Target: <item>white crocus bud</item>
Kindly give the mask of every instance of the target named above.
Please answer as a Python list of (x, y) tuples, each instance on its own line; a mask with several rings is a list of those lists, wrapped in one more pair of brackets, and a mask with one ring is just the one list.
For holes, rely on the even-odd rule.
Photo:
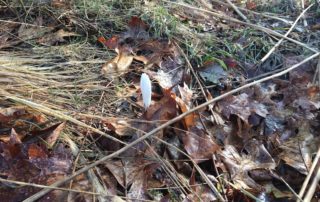
[(142, 94), (143, 102), (145, 110), (150, 106), (151, 102), (151, 95), (152, 91), (151, 86), (151, 82), (149, 76), (146, 74), (144, 73), (141, 75), (140, 86)]

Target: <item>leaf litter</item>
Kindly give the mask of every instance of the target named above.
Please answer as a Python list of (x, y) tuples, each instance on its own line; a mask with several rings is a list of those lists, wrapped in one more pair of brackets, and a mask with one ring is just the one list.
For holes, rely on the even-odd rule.
[[(214, 176), (214, 184), (227, 200), (250, 201), (249, 195), (240, 193), (244, 190), (263, 200), (267, 199), (294, 200), (294, 194), (283, 181), (287, 182), (295, 192), (299, 191), (304, 178), (310, 170), (314, 156), (320, 144), (318, 131), (320, 102), (319, 87), (311, 83), (315, 73), (315, 63), (310, 63), (276, 80), (276, 78), (229, 96), (214, 104), (215, 111), (223, 118), (223, 124), (216, 125), (208, 121), (208, 109), (203, 109), (189, 114), (179, 121), (155, 134), (154, 137), (138, 144), (117, 157), (95, 168), (94, 175), (99, 176), (109, 194), (118, 195), (130, 201), (140, 200), (177, 201), (217, 201), (217, 197), (207, 184), (203, 183), (202, 175), (195, 171), (197, 163), (207, 176)], [(139, 17), (133, 15), (128, 23), (126, 31), (106, 39), (102, 36), (98, 37), (98, 41), (110, 50), (116, 53), (115, 57), (107, 60), (101, 71), (104, 77), (103, 87), (113, 84), (120, 85), (122, 81), (128, 82), (131, 88), (116, 92), (122, 94), (120, 101), (121, 108), (134, 112), (131, 118), (106, 117), (100, 118), (92, 116), (83, 120), (88, 121), (127, 143), (132, 142), (155, 128), (189, 110), (205, 100), (196, 89), (201, 87), (190, 79), (190, 73), (176, 45), (176, 38), (154, 37), (153, 28)], [(77, 169), (87, 161), (77, 162), (75, 155), (62, 140), (63, 133), (70, 130), (70, 123), (54, 121), (24, 106), (0, 108), (0, 132), (1, 174), (3, 179), (39, 184), (49, 185), (72, 173), (72, 169)], [(246, 48), (251, 45), (249, 38), (233, 36), (242, 48), (237, 59), (230, 55), (204, 55), (203, 64), (195, 69), (205, 88), (210, 85), (207, 91), (214, 98), (244, 83), (247, 75), (250, 80), (255, 76), (277, 70), (278, 66), (288, 68), (304, 58), (291, 53), (282, 55), (280, 59), (275, 55), (257, 69), (249, 69), (254, 66), (251, 58), (245, 54)], [(35, 43), (40, 46), (58, 46), (69, 42), (70, 37), (81, 37), (81, 34), (69, 29), (59, 27), (55, 19), (46, 20), (39, 16), (30, 24), (5, 23), (5, 30), (0, 31), (0, 48), (4, 49), (19, 45), (28, 46)], [(120, 149), (122, 145), (92, 132), (75, 126), (71, 126), (79, 141), (91, 143), (82, 147), (85, 159), (92, 160)], [(182, 10), (174, 14), (192, 25), (200, 26), (203, 32), (215, 31), (215, 36), (231, 30), (242, 26), (214, 19), (200, 12), (188, 13)], [(0, 198), (5, 201), (20, 201), (32, 195), (41, 189), (33, 187), (20, 187), (15, 184), (1, 181)], [(141, 74), (146, 74), (152, 79), (152, 103), (147, 109), (143, 108), (141, 91), (138, 85)], [(91, 190), (86, 176), (82, 175), (75, 179), (71, 186), (83, 190)], [(56, 190), (45, 196), (51, 200), (55, 199), (66, 200), (62, 191)], [(87, 195), (73, 193), (68, 195), (75, 199), (92, 200)], [(224, 5), (216, 8), (233, 17), (237, 17)], [(258, 9), (257, 4), (249, 0), (245, 6), (252, 11)], [(69, 5), (57, 3), (57, 8), (70, 9)], [(75, 116), (84, 109), (79, 108)], [(0, 79), (0, 84), (8, 81)], [(63, 19), (70, 23), (72, 19)], [(197, 53), (202, 55), (206, 50)]]

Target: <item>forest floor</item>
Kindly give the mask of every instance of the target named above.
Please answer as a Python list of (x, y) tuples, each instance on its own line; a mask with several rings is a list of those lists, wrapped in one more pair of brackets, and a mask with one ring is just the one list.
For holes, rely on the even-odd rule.
[[(320, 201), (320, 155), (320, 2), (309, 0), (260, 1), (256, 0), (239, 1), (199, 0), (192, 1), (146, 0), (117, 1), (88, 0), (5, 0), (0, 2), (0, 201), (206, 201)], [(143, 72), (151, 81), (152, 92), (148, 92), (146, 84), (139, 85)], [(149, 107), (145, 106), (147, 93), (151, 93), (152, 100)]]

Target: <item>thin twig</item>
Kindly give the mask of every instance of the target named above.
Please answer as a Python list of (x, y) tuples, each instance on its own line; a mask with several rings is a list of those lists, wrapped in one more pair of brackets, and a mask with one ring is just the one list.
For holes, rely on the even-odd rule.
[(314, 160), (310, 170), (306, 178), (305, 179), (303, 184), (299, 192), (299, 197), (302, 198), (304, 194), (308, 184), (312, 175), (313, 174), (318, 162), (320, 158), (320, 148), (319, 148), (316, 156)]
[(28, 186), (39, 188), (49, 188), (55, 190), (67, 191), (72, 192), (87, 194), (94, 195), (105, 195), (106, 197), (106, 194), (102, 193), (98, 193), (86, 191), (72, 189), (56, 187), (43, 185), (40, 184), (30, 183), (19, 181), (11, 180), (0, 178), (0, 181), (3, 182), (15, 184), (17, 185)]
[[(179, 51), (185, 59), (187, 64), (198, 84), (202, 94), (203, 94), (204, 98), (205, 98), (206, 102), (209, 101), (209, 100), (205, 91), (204, 90), (200, 81), (197, 74), (196, 73), (187, 56), (178, 44), (175, 41), (175, 44), (177, 47)], [(214, 120), (218, 125), (221, 125), (224, 124), (220, 122), (221, 118), (219, 118), (217, 114), (213, 111), (213, 105), (210, 105), (208, 106), (210, 113), (211, 111), (212, 117)]]
[(19, 22), (7, 20), (4, 20), (0, 19), (0, 22), (9, 23), (7, 24), (12, 24), (25, 25), (33, 27), (46, 28), (47, 28), (49, 27), (38, 25), (28, 23), (20, 22)]
[(224, 15), (224, 14), (217, 13), (204, 9), (200, 8), (196, 8), (196, 7), (181, 3), (173, 2), (165, 0), (161, 0), (164, 2), (165, 2), (176, 5), (191, 9), (192, 9), (204, 12), (216, 17), (232, 22), (237, 23), (244, 25), (246, 25), (258, 30), (262, 31), (275, 36), (286, 39), (287, 40), (299, 45), (310, 50), (315, 53), (318, 53), (318, 50), (314, 48), (312, 48), (305, 44), (301, 42), (291, 38), (285, 36), (275, 31), (262, 26), (257, 25), (245, 22), (242, 21), (232, 17)]
[[(238, 9), (252, 14), (257, 15), (263, 16), (263, 17), (272, 19), (277, 20), (290, 25), (293, 23), (292, 21), (288, 20), (278, 17), (273, 16), (263, 13), (256, 12), (245, 8), (238, 7)], [(231, 7), (230, 5), (223, 2), (219, 0), (210, 0), (213, 2), (224, 5), (224, 6)]]
[(302, 200), (302, 199), (295, 191), (283, 178), (272, 171), (270, 171), (271, 173), (282, 181), (293, 194), (296, 198), (297, 200), (297, 202), (301, 202)]
[(318, 169), (313, 180), (303, 201), (306, 202), (310, 202), (315, 192), (317, 187), (320, 180), (320, 169)]
[[(307, 21), (305, 17), (305, 15), (302, 16), (303, 19), (304, 27), (307, 27), (308, 25)], [(304, 4), (304, 0), (301, 0), (301, 7), (303, 11), (305, 6)]]
[[(217, 97), (211, 100), (189, 110), (174, 118), (167, 122), (152, 130), (145, 135), (139, 138), (127, 145), (111, 154), (104, 157), (91, 164), (84, 167), (75, 172), (73, 175), (67, 176), (62, 180), (55, 182), (50, 186), (59, 186), (67, 182), (75, 177), (80, 174), (85, 172), (94, 167), (104, 162), (121, 154), (132, 147), (151, 136), (174, 123), (182, 119), (186, 116), (199, 110), (222, 99), (240, 91), (265, 81), (284, 75), (293, 70), (313, 59), (319, 56), (320, 53), (316, 53), (307, 58), (295, 65), (283, 71), (278, 73), (242, 86), (236, 89), (232, 90)], [(44, 189), (23, 201), (28, 202), (34, 201), (40, 198), (51, 191), (53, 189)], [(221, 196), (219, 192), (214, 192), (220, 201), (224, 201), (223, 197)]]
[[(179, 51), (185, 59), (188, 66), (196, 80), (203, 95), (207, 103), (209, 100), (206, 94), (198, 77), (198, 76), (195, 71), (193, 67), (188, 59), (188, 58), (184, 52), (179, 45), (175, 42), (175, 44), (178, 48)], [(214, 112), (213, 109), (213, 105), (208, 105), (208, 108), (212, 115), (212, 117), (214, 120), (218, 125), (222, 125), (221, 120), (222, 119), (216, 116), (220, 116)], [(222, 186), (222, 182), (223, 181), (219, 180), (220, 185)], [(217, 169), (215, 165), (214, 165), (216, 172), (217, 170)], [(223, 193), (225, 198), (226, 201), (225, 193)]]
[(238, 189), (240, 188), (238, 188), (232, 183), (224, 179), (224, 181), (235, 189), (239, 190), (245, 195), (253, 199), (257, 202), (263, 202), (263, 201), (256, 197), (254, 195), (242, 188)]
[[(310, 4), (312, 5), (309, 5), (306, 9), (301, 12), (301, 13), (297, 18), (290, 28), (285, 34), (284, 36), (287, 37), (292, 31), (300, 19), (304, 14), (305, 12), (311, 8), (314, 4)], [(282, 42), (283, 42), (284, 38), (281, 38), (269, 51), (260, 61), (259, 63), (261, 64), (261, 63), (265, 62), (270, 55), (275, 51), (277, 47), (279, 47)]]
[(246, 16), (238, 9), (238, 7), (233, 4), (230, 0), (226, 0), (227, 2), (235, 11), (243, 20), (249, 23), (250, 23), (250, 22)]
[(313, 84), (316, 84), (317, 83), (316, 79), (317, 80), (318, 77), (318, 86), (320, 87), (320, 56), (317, 63), (316, 71), (315, 74), (313, 78)]

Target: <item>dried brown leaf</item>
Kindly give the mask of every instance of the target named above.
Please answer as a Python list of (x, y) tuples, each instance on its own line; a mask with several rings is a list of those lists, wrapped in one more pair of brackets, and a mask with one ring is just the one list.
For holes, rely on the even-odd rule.
[(237, 115), (239, 117), (246, 123), (248, 124), (248, 119), (250, 115), (254, 113), (260, 116), (265, 118), (267, 116), (268, 112), (267, 107), (264, 105), (254, 100), (250, 99), (248, 94), (244, 93), (241, 94), (237, 96), (231, 96), (222, 101), (218, 103), (220, 107), (222, 110), (223, 115), (229, 119), (231, 114)]
[(311, 132), (310, 126), (308, 121), (304, 120), (299, 123), (296, 123), (298, 128), (298, 134), (290, 137), (282, 143), (281, 143), (280, 147), (283, 151), (279, 154), (279, 158), (283, 160), (287, 164), (294, 168), (301, 173), (307, 175), (310, 169), (312, 162), (312, 156), (317, 150), (320, 144), (320, 140), (318, 136), (314, 136)]
[[(190, 128), (195, 126), (196, 113), (192, 113), (184, 117), (184, 121), (185, 127), (189, 129)], [(178, 97), (176, 97), (176, 101), (180, 108), (182, 112), (183, 113), (187, 112), (190, 108), (184, 103), (186, 102), (184, 102)]]
[(263, 190), (263, 187), (257, 183), (249, 176), (248, 172), (257, 169), (274, 169), (276, 165), (275, 164), (272, 159), (268, 160), (267, 163), (263, 162), (258, 162), (262, 159), (262, 157), (266, 150), (262, 147), (258, 147), (256, 148), (259, 153), (258, 157), (251, 156), (249, 152), (249, 155), (240, 155), (234, 147), (230, 145), (226, 145), (224, 149), (220, 154), (224, 163), (228, 169), (232, 179), (234, 183), (237, 188), (250, 189), (254, 189), (259, 191)]
[[(144, 176), (142, 179), (143, 181), (146, 176), (144, 173), (144, 169), (149, 165), (153, 163), (149, 161), (146, 161), (138, 157), (133, 160), (125, 160), (111, 161), (105, 164), (105, 165), (117, 180), (120, 185), (125, 188), (130, 186), (134, 181), (139, 180), (140, 176)], [(143, 175), (140, 174), (142, 173)]]
[(206, 135), (204, 131), (200, 129), (195, 126), (195, 127), (190, 128), (186, 133), (182, 135), (182, 139), (184, 144), (184, 147), (188, 154), (197, 162), (201, 162), (208, 159), (212, 158), (212, 155), (219, 150), (220, 147), (216, 144), (216, 143), (210, 136)]
[(127, 32), (124, 33), (123, 36), (124, 39), (128, 38), (132, 38), (136, 40), (142, 39), (144, 40), (149, 38), (149, 35), (147, 31), (148, 27), (149, 26), (138, 17), (137, 16), (133, 16), (128, 23), (128, 28)]
[(58, 125), (57, 126), (49, 135), (45, 138), (46, 142), (47, 143), (49, 148), (52, 148), (56, 142), (61, 133), (65, 127), (66, 123), (67, 122), (64, 122)]
[[(33, 112), (29, 112), (26, 107), (22, 106), (15, 106), (13, 107), (12, 107), (0, 109), (0, 126), (2, 129), (2, 133), (0, 139), (4, 140), (2, 141), (7, 141), (10, 134), (11, 129), (14, 128), (19, 134), (21, 138), (29, 131), (31, 131), (37, 128), (36, 125), (40, 125), (44, 123), (46, 119), (43, 115)], [(30, 123), (34, 123), (31, 126)]]
[[(71, 32), (65, 31), (62, 29), (59, 30), (53, 33), (49, 33), (38, 39), (37, 41), (39, 44), (48, 45), (55, 45), (56, 43), (60, 43), (65, 42), (65, 37), (77, 36), (81, 36), (80, 35), (74, 32)], [(37, 36), (36, 38), (38, 38)]]
[(120, 51), (118, 55), (110, 61), (104, 64), (102, 68), (102, 72), (105, 76), (106, 77), (110, 77), (112, 78), (119, 75), (120, 74), (126, 73), (130, 66), (132, 62), (134, 57), (131, 54), (131, 53), (120, 50), (118, 51)]
[[(10, 141), (6, 143), (0, 142), (0, 164), (2, 165), (0, 168), (0, 172), (6, 179), (40, 184), (49, 185), (60, 179), (65, 175), (70, 174), (72, 163), (72, 155), (70, 151), (60, 144), (51, 152), (47, 150), (45, 144), (37, 143), (26, 144), (21, 141), (15, 131), (12, 130)], [(0, 201), (21, 201), (39, 191), (39, 188), (22, 186), (22, 187), (11, 186), (11, 185), (2, 183), (0, 193)], [(62, 197), (62, 192), (54, 191), (46, 196), (53, 200)]]
[(111, 131), (115, 133), (119, 136), (126, 136), (131, 134), (129, 133), (128, 132), (128, 127), (132, 126), (128, 122), (124, 120), (115, 119), (111, 118), (107, 119), (109, 120), (104, 120), (103, 123), (106, 126), (107, 130)]

